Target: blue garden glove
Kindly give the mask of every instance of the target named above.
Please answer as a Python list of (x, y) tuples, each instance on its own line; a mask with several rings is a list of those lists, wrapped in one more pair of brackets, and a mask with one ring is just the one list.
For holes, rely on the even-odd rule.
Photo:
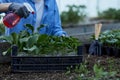
[(12, 3), (8, 8), (8, 12), (13, 12), (18, 15), (22, 18), (22, 17), (27, 18), (28, 17), (30, 13), (26, 7), (22, 4), (18, 3)]

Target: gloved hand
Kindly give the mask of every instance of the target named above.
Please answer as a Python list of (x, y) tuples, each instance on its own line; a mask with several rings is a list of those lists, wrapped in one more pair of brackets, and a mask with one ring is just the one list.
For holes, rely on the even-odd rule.
[(30, 13), (26, 7), (22, 4), (18, 3), (13, 3), (9, 6), (8, 11), (12, 11), (13, 12), (21, 17), (27, 18), (28, 17)]

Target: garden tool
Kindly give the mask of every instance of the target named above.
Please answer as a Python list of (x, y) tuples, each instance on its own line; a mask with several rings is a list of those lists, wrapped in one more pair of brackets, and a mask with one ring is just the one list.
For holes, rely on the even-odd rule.
[(89, 50), (89, 54), (96, 55), (100, 56), (101, 54), (101, 48), (102, 44), (100, 43), (98, 39), (99, 37), (99, 35), (101, 31), (102, 24), (98, 23), (100, 24), (95, 24), (95, 39), (90, 46)]

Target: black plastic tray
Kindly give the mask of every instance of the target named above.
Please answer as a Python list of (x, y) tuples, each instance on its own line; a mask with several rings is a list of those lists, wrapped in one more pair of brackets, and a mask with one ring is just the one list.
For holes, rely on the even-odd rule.
[(64, 71), (68, 69), (69, 68), (74, 69), (75, 67), (76, 66), (77, 66), (83, 61), (82, 50), (81, 48), (83, 48), (79, 46), (78, 49), (78, 55), (64, 56), (36, 56), (38, 57), (34, 56), (16, 56), (17, 48), (15, 47), (13, 47), (11, 59), (12, 59), (11, 62), (11, 71), (14, 72), (44, 72), (48, 71), (46, 72), (55, 71)]

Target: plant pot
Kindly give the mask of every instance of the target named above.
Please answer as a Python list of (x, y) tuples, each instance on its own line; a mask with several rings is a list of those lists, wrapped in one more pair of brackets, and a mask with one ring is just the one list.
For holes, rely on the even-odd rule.
[(83, 60), (83, 56), (81, 55), (61, 56), (19, 56), (15, 55), (17, 54), (17, 47), (13, 46), (12, 51), (11, 60), (12, 58), (11, 63), (11, 71), (14, 72), (44, 72), (59, 71), (65, 71), (68, 69), (66, 68), (75, 69), (75, 67), (79, 65)]
[(11, 57), (9, 52), (7, 55), (3, 55), (2, 52), (6, 51), (10, 46), (11, 48), (11, 45), (9, 43), (5, 42), (0, 42), (0, 63), (9, 63), (11, 61)]
[(116, 57), (120, 57), (120, 48), (113, 47), (113, 55)]
[(107, 55), (106, 48), (106, 46), (102, 46), (102, 55)]
[(90, 44), (84, 44), (85, 49), (85, 53), (87, 53), (88, 55), (89, 51)]
[(105, 50), (107, 55), (109, 56), (113, 56), (113, 48), (110, 46), (105, 46)]
[(77, 55), (83, 55), (83, 46), (78, 46), (77, 49)]

